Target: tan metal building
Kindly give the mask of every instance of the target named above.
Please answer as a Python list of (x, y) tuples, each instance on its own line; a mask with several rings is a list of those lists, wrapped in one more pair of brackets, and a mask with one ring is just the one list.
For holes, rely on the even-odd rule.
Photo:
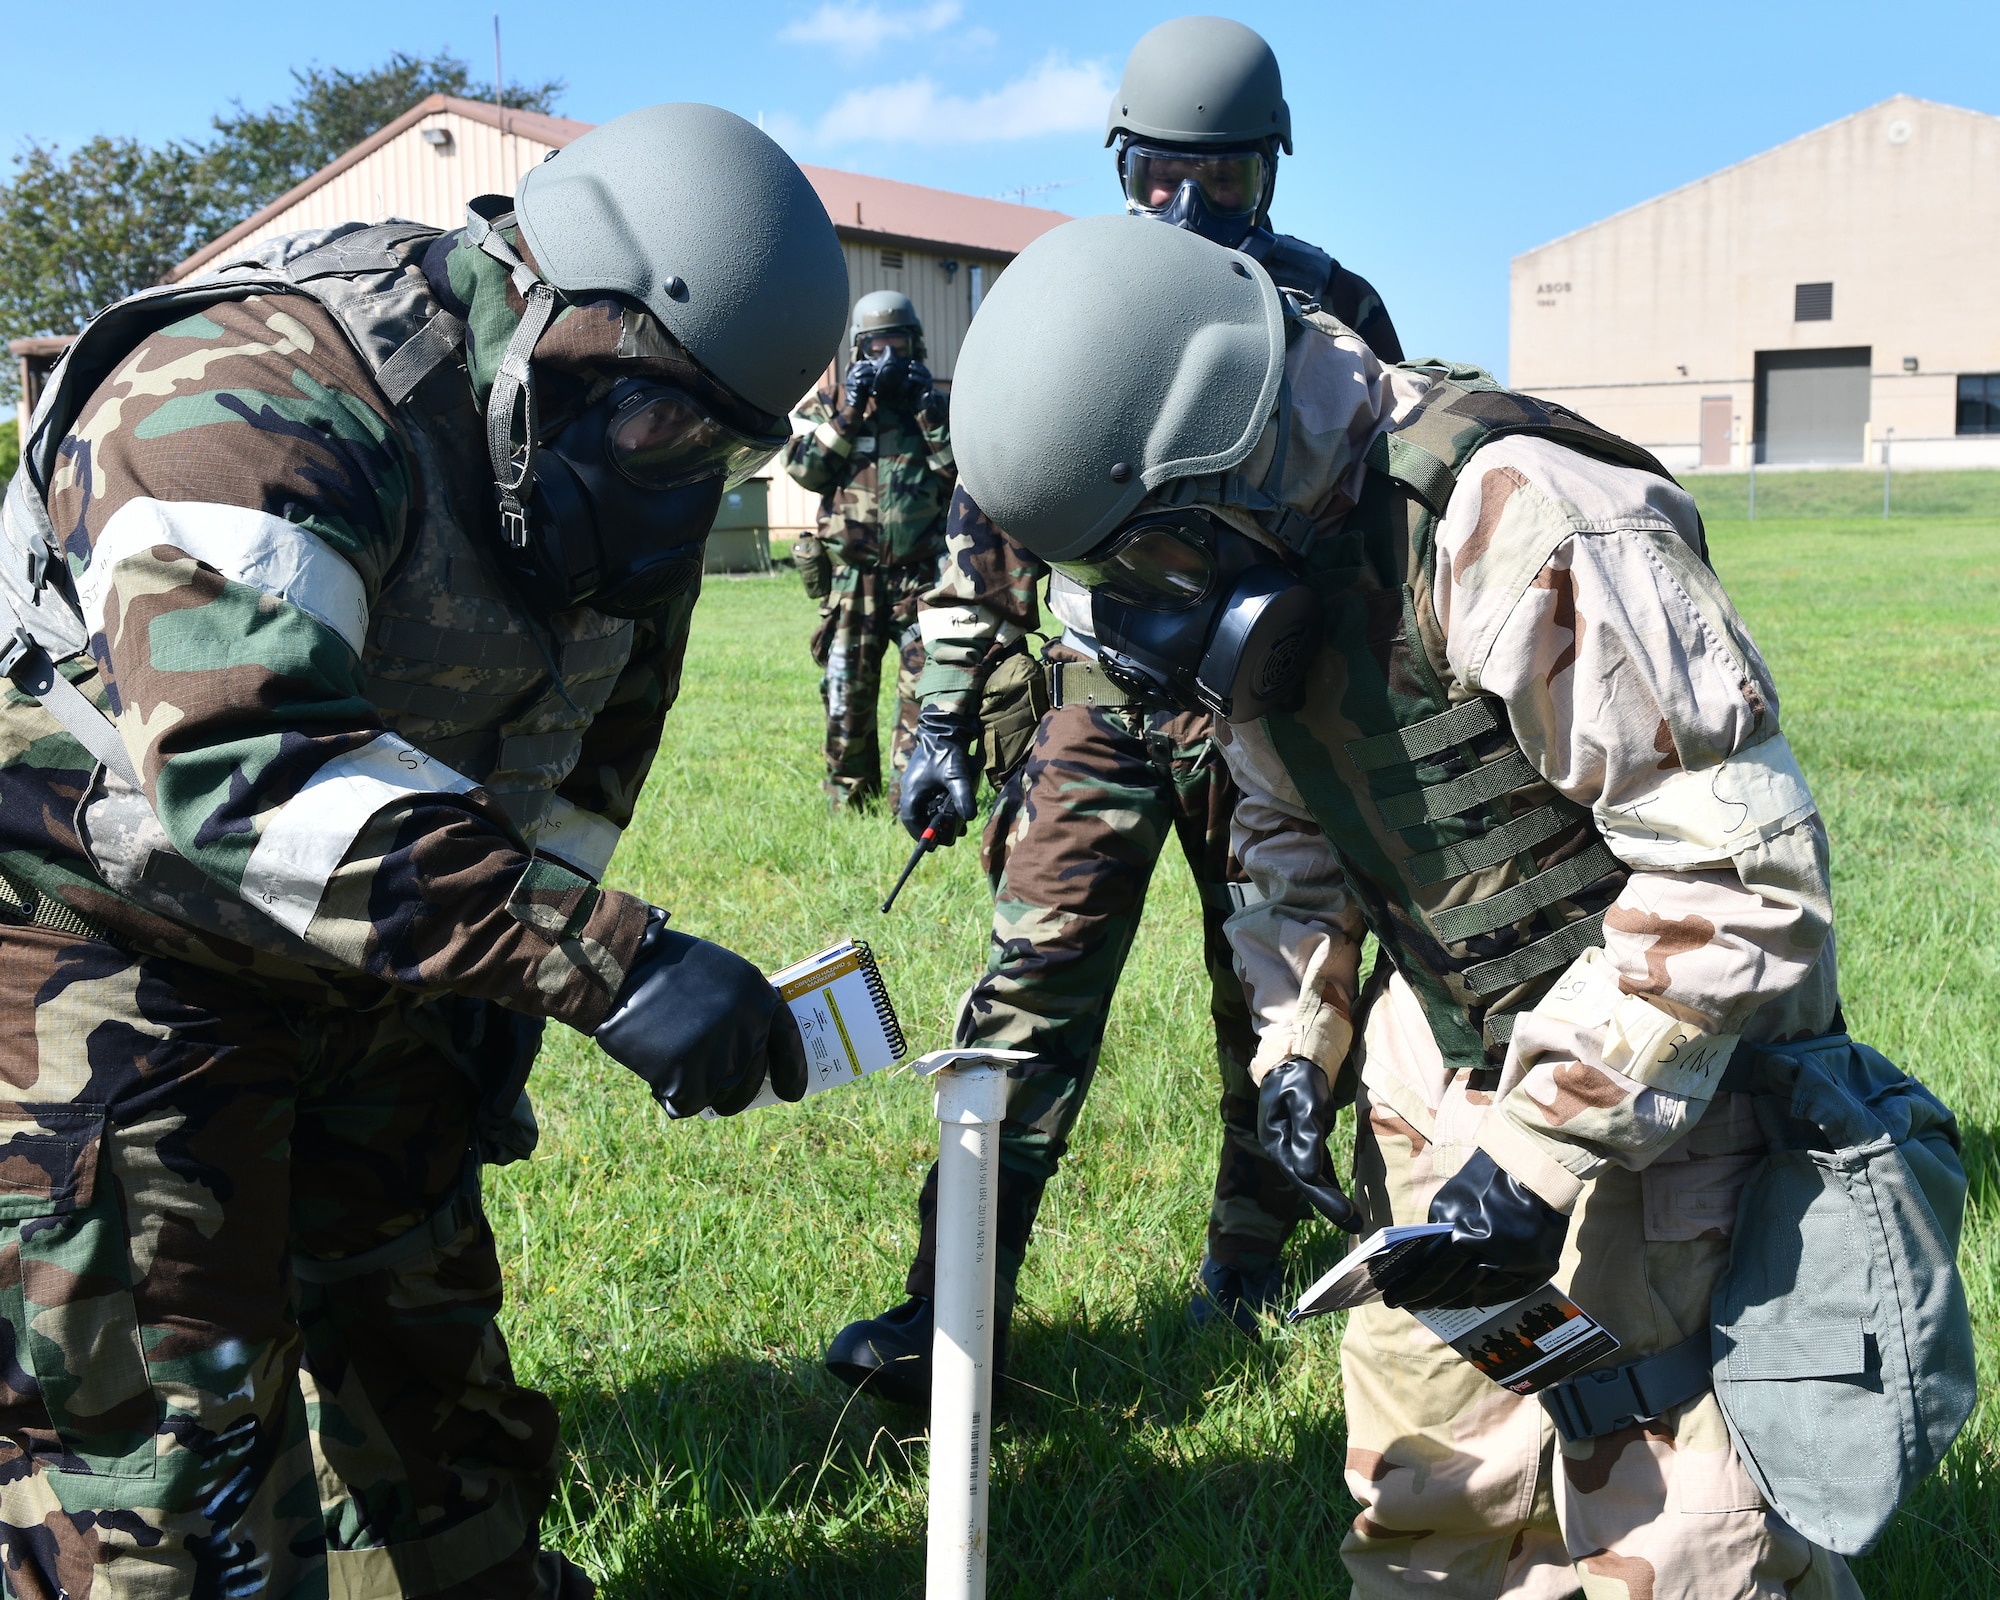
[[(167, 276), (177, 281), (269, 237), (349, 221), (400, 217), (447, 229), (462, 224), (466, 201), (483, 193), (513, 193), (523, 174), (593, 124), (434, 94), (242, 223), (178, 264)], [(835, 225), (846, 255), (851, 299), (883, 287), (908, 293), (925, 325), (929, 366), (947, 383), (970, 321), (998, 273), (1031, 241), (1069, 218), (1060, 213), (827, 168), (803, 167)], [(773, 532), (810, 528), (817, 504), (780, 471), (768, 483), (768, 513)], [(24, 382), (34, 386), (67, 341), (18, 341), (12, 352), (21, 360)]]
[(1897, 466), (2000, 466), (2000, 117), (1899, 95), (1844, 119), (1514, 258), (1511, 278), (1510, 383), (1558, 401), (1653, 450), (1674, 470), (1771, 464), (1880, 462), (1887, 443)]

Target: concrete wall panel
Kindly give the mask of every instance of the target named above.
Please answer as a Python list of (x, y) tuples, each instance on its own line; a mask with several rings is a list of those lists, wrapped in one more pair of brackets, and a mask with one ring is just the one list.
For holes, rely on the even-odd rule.
[[(1874, 353), (1868, 440), (1927, 441), (1945, 454), (1985, 448), (1955, 438), (1953, 373), (2000, 368), (2000, 118), (1900, 96), (1516, 258), (1512, 266), (1510, 379), (1516, 386), (1557, 399), (1657, 450), (1699, 447), (1702, 396), (1731, 392), (1748, 430), (1757, 353), (1867, 344)], [(1831, 321), (1793, 321), (1795, 285), (1831, 281), (1834, 289)]]

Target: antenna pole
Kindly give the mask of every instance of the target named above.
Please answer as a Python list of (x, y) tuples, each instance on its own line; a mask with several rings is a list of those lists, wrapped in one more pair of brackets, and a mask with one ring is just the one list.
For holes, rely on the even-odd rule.
[(496, 108), (502, 112), (502, 128), (505, 132), (504, 103), (501, 46), (501, 21), (499, 13), (495, 13), (493, 19), (495, 71), (493, 97)]

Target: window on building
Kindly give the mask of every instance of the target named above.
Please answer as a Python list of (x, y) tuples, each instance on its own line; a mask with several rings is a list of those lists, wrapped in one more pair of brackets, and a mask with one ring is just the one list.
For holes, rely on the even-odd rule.
[(1795, 321), (1800, 322), (1833, 320), (1833, 283), (1826, 282), (1795, 285)]
[(2000, 373), (1962, 375), (1958, 378), (1957, 431), (1958, 435), (2000, 435)]
[(901, 271), (904, 267), (904, 253), (899, 250), (884, 249), (880, 253), (882, 269), (890, 271)]

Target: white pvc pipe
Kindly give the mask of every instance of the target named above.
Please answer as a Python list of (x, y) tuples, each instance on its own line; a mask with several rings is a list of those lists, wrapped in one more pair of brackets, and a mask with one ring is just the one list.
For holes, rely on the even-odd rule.
[(917, 1064), (917, 1071), (935, 1072), (935, 1106), (940, 1132), (934, 1341), (930, 1438), (927, 1600), (984, 1600), (986, 1583), (995, 1273), (996, 1144), (1006, 1107), (1006, 1072), (991, 1059), (1019, 1059), (1021, 1052), (955, 1051), (935, 1053)]

